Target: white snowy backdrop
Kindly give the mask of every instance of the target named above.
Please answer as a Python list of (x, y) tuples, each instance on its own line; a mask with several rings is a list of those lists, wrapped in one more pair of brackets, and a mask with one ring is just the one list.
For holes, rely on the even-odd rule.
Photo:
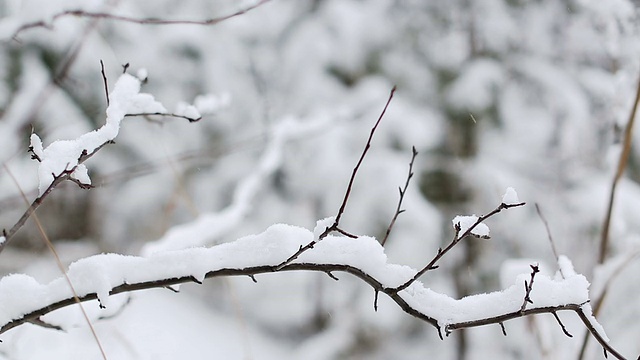
[[(215, 24), (143, 24), (104, 17), (56, 16), (68, 10), (122, 15), (131, 18), (202, 20), (221, 17), (252, 6), (256, 1), (32, 1), (0, 2), (0, 160), (0, 226), (9, 230), (27, 208), (12, 175), (31, 201), (38, 196), (38, 164), (27, 152), (33, 130), (46, 146), (59, 139), (74, 139), (105, 124), (106, 98), (100, 64), (102, 59), (111, 93), (127, 62), (129, 74), (148, 77), (142, 88), (172, 112), (188, 115), (198, 108), (204, 117), (197, 123), (174, 117), (125, 117), (116, 138), (85, 163), (94, 188), (84, 191), (71, 181), (60, 184), (36, 212), (65, 265), (99, 252), (146, 256), (191, 247), (212, 246), (261, 232), (279, 222), (313, 230), (317, 220), (336, 215), (352, 170), (394, 84), (398, 88), (357, 177), (340, 227), (348, 232), (382, 238), (398, 203), (398, 187), (405, 183), (413, 145), (419, 152), (401, 214), (385, 247), (389, 262), (420, 269), (454, 236), (450, 220), (459, 214), (486, 214), (500, 203), (506, 187), (514, 187), (526, 205), (488, 219), (492, 240), (465, 239), (421, 279), (424, 286), (455, 298), (505, 289), (537, 262), (548, 277), (558, 270), (544, 225), (533, 204), (537, 203), (548, 222), (557, 249), (591, 282), (591, 299), (609, 287), (598, 317), (615, 349), (631, 359), (640, 355), (638, 315), (640, 230), (640, 172), (637, 147), (633, 147), (626, 175), (618, 185), (607, 262), (598, 265), (600, 234), (625, 127), (636, 93), (640, 54), (638, 14), (635, 1), (559, 0), (402, 1), (372, 0), (270, 0), (251, 11)], [(96, 301), (84, 304), (108, 359), (486, 359), (578, 359), (586, 329), (572, 312), (559, 314), (572, 338), (566, 336), (551, 314), (505, 321), (506, 338), (498, 324), (455, 332), (441, 341), (434, 327), (403, 312), (382, 293), (375, 313), (373, 288), (351, 275), (337, 272), (338, 282), (323, 273), (287, 272), (249, 277), (218, 278), (181, 286), (178, 295), (164, 288), (111, 296), (101, 311)], [(64, 332), (27, 323), (1, 334), (0, 357), (7, 359), (100, 359), (100, 351), (76, 305), (41, 318)], [(25, 273), (44, 285), (62, 275), (31, 219), (0, 254), (1, 274)], [(4, 320), (21, 294), (0, 295), (0, 317)], [(602, 348), (591, 338), (584, 359), (602, 359)], [(256, 253), (235, 255), (251, 262)], [(34, 286), (25, 279), (24, 295)]]

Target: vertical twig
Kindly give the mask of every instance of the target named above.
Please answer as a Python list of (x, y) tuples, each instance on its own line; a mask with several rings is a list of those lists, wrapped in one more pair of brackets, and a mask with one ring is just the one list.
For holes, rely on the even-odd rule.
[(622, 176), (627, 165), (631, 148), (633, 127), (637, 111), (638, 105), (640, 101), (640, 79), (639, 77), (635, 100), (625, 128), (623, 146), (620, 156), (617, 169), (611, 186), (607, 211), (604, 221), (601, 237), (598, 260), (598, 264), (602, 264), (606, 258), (609, 239), (609, 230), (617, 184)]
[(357, 163), (352, 172), (343, 200), (336, 217), (333, 225), (329, 227), (321, 234), (320, 238), (324, 237), (332, 231), (338, 231), (339, 222), (344, 212), (358, 171), (370, 147), (375, 132), (382, 119), (384, 116), (396, 90), (396, 86), (394, 86), (391, 91), (387, 101), (378, 119), (372, 128), (368, 139), (364, 149)]
[[(552, 251), (556, 261), (557, 265), (559, 261), (559, 255), (553, 238), (551, 232), (549, 225), (546, 219), (543, 215), (538, 203), (535, 203), (536, 212), (543, 223), (545, 227), (547, 233), (548, 239), (550, 243)], [(565, 278), (561, 267), (559, 267), (559, 271), (563, 279), (564, 278)]]
[(381, 245), (384, 246), (399, 215), (405, 211), (401, 209), (402, 203), (411, 179), (414, 175), (413, 171), (413, 167), (415, 159), (418, 153), (415, 147), (412, 147), (412, 157), (409, 166), (409, 170), (407, 178), (405, 183), (404, 188), (399, 188), (399, 195), (400, 195), (398, 204), (394, 215), (387, 229), (384, 237), (382, 241), (381, 240)]
[(521, 313), (524, 313), (527, 303), (529, 303), (533, 304), (533, 302), (530, 297), (530, 294), (532, 290), (534, 282), (535, 276), (540, 270), (538, 265), (530, 265), (532, 271), (530, 275), (530, 279), (528, 283), (525, 279), (525, 281), (524, 286), (525, 284), (525, 295), (520, 310)]
[(321, 240), (331, 232), (336, 231), (348, 237), (354, 238), (358, 237), (339, 228), (339, 222), (344, 212), (358, 171), (370, 147), (375, 132), (382, 119), (383, 118), (396, 90), (396, 86), (394, 86), (391, 91), (387, 101), (379, 117), (370, 132), (370, 134), (364, 149), (356, 165), (353, 170), (341, 205), (334, 221), (332, 225), (327, 227), (319, 237), (319, 238), (313, 240), (304, 246), (301, 245), (297, 251), (281, 263), (274, 268), (274, 271), (278, 271), (299, 257), (303, 253), (308, 250), (313, 248), (317, 242)]
[(105, 71), (104, 64), (102, 60), (100, 60), (101, 70), (101, 72), (103, 80), (105, 93), (106, 98), (106, 102), (107, 108), (110, 104), (108, 84), (108, 83)]

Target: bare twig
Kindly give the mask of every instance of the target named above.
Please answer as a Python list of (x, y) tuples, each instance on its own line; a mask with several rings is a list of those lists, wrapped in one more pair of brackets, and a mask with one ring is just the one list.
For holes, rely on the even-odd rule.
[(407, 178), (405, 183), (404, 188), (399, 188), (399, 199), (397, 207), (394, 215), (387, 229), (384, 237), (382, 241), (381, 240), (381, 245), (384, 246), (398, 217), (401, 213), (406, 211), (401, 209), (402, 203), (410, 181), (414, 174), (413, 171), (413, 167), (415, 159), (418, 153), (415, 147), (412, 147), (412, 157), (409, 165), (409, 169)]
[(569, 333), (565, 326), (559, 317), (556, 312), (552, 312), (552, 313), (560, 326), (562, 330), (566, 336), (572, 338), (573, 336), (573, 335)]
[(195, 118), (184, 115), (181, 115), (173, 113), (167, 113), (157, 112), (155, 113), (138, 113), (126, 114), (125, 117), (144, 116), (162, 116), (180, 118), (188, 120), (190, 122), (196, 122), (202, 119), (202, 117)]
[(44, 321), (40, 318), (35, 318), (37, 319), (32, 319), (27, 322), (47, 329), (51, 329), (61, 331), (63, 330), (63, 328), (57, 325), (51, 324)]
[(598, 258), (598, 263), (602, 264), (606, 258), (609, 240), (609, 231), (617, 185), (624, 172), (627, 165), (629, 156), (631, 149), (632, 137), (632, 133), (638, 106), (640, 99), (640, 78), (637, 87), (635, 100), (625, 128), (623, 147), (620, 156), (616, 172), (612, 182), (609, 198), (608, 206), (602, 229), (599, 253)]
[(339, 222), (345, 210), (358, 171), (371, 145), (372, 140), (376, 130), (381, 121), (384, 116), (396, 90), (396, 86), (394, 86), (391, 91), (387, 101), (379, 117), (370, 132), (370, 134), (364, 149), (356, 165), (353, 169), (344, 197), (338, 212), (332, 225), (327, 227), (319, 237), (319, 238), (313, 240), (304, 246), (300, 246), (298, 250), (275, 268), (279, 270), (299, 257), (303, 253), (308, 250), (313, 248), (317, 242), (321, 240), (329, 234), (335, 231), (350, 238), (356, 238), (358, 237), (339, 228)]
[(144, 25), (204, 25), (208, 26), (215, 25), (226, 20), (242, 15), (266, 3), (271, 0), (262, 0), (253, 5), (225, 16), (201, 20), (187, 20), (183, 19), (171, 20), (159, 18), (137, 18), (102, 12), (93, 12), (81, 10), (68, 10), (55, 14), (50, 22), (42, 21), (37, 21), (25, 24), (19, 27), (14, 33), (12, 37), (15, 38), (20, 32), (37, 27), (51, 28), (51, 24), (60, 18), (70, 16), (89, 18), (98, 20), (99, 19), (113, 20)]
[[(538, 203), (535, 203), (536, 212), (543, 223), (545, 227), (547, 234), (548, 239), (550, 243), (551, 247), (556, 263), (556, 265), (559, 261), (559, 254), (555, 245), (555, 244), (549, 225), (540, 208)], [(560, 273), (563, 278), (565, 277), (563, 273), (562, 269), (560, 266), (559, 271)]]
[(538, 265), (530, 265), (532, 271), (530, 275), (530, 280), (528, 283), (525, 279), (525, 294), (522, 305), (521, 306), (520, 311), (523, 312), (525, 311), (527, 303), (533, 304), (533, 302), (530, 297), (531, 292), (533, 288), (534, 278), (535, 280), (535, 275), (540, 271)]
[(384, 116), (396, 90), (396, 86), (394, 86), (391, 91), (387, 101), (378, 119), (372, 128), (368, 139), (364, 149), (357, 163), (352, 172), (342, 203), (332, 226), (328, 227), (319, 237), (323, 238), (333, 231), (339, 231), (339, 222), (344, 212), (358, 171), (371, 145), (372, 140), (376, 130), (381, 121)]
[(450, 244), (443, 249), (439, 248), (437, 253), (429, 263), (419, 271), (413, 277), (403, 284), (394, 289), (397, 291), (401, 291), (405, 289), (428, 271), (437, 269), (438, 267), (436, 264), (440, 259), (464, 238), (472, 234), (472, 232), (479, 224), (503, 210), (511, 208), (525, 205), (524, 201), (523, 203), (513, 204), (507, 204), (501, 203), (498, 207), (487, 214), (479, 217), (473, 225), (471, 226), (460, 235), (460, 227), (456, 226), (454, 237)]
[(110, 104), (109, 93), (107, 76), (106, 75), (103, 61), (101, 59), (100, 61), (101, 69), (101, 73), (103, 80), (104, 87), (106, 99), (106, 102), (107, 108)]

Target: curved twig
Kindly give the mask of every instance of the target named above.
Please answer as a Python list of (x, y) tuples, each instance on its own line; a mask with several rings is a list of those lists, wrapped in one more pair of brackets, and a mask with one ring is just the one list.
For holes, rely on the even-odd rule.
[(262, 0), (253, 5), (225, 16), (201, 20), (171, 20), (159, 18), (138, 18), (102, 12), (95, 12), (80, 10), (69, 10), (63, 11), (52, 16), (52, 20), (48, 22), (42, 20), (24, 24), (17, 29), (12, 36), (14, 38), (21, 32), (29, 29), (38, 27), (51, 28), (51, 24), (60, 18), (69, 16), (82, 17), (94, 19), (106, 19), (145, 25), (207, 25), (205, 26), (215, 25), (221, 22), (246, 13), (262, 5), (271, 0)]

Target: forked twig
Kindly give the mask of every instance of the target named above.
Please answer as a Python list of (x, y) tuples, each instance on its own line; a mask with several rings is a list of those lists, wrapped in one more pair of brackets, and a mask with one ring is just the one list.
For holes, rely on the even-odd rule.
[(533, 302), (530, 297), (531, 291), (532, 291), (535, 277), (536, 274), (540, 272), (539, 267), (538, 265), (530, 265), (532, 271), (530, 275), (530, 279), (528, 283), (525, 279), (524, 287), (525, 285), (525, 295), (523, 299), (523, 302), (520, 309), (520, 312), (524, 313), (525, 312), (527, 303), (533, 304)]
[(278, 271), (296, 259), (303, 253), (308, 250), (313, 248), (317, 242), (321, 240), (333, 231), (335, 231), (348, 237), (354, 238), (358, 237), (339, 228), (339, 222), (345, 210), (358, 171), (371, 145), (372, 140), (376, 130), (381, 121), (384, 116), (396, 90), (396, 86), (394, 86), (391, 91), (387, 101), (379, 117), (370, 132), (370, 134), (364, 149), (356, 165), (353, 169), (344, 197), (334, 221), (332, 225), (327, 227), (319, 236), (318, 239), (313, 240), (304, 246), (300, 246), (298, 250), (293, 254), (277, 266), (274, 270)]
[(407, 178), (405, 183), (404, 188), (399, 188), (399, 199), (397, 207), (394, 215), (387, 229), (384, 237), (382, 241), (381, 240), (381, 245), (384, 246), (399, 215), (406, 210), (401, 209), (402, 203), (410, 181), (414, 174), (413, 171), (413, 165), (418, 153), (415, 147), (412, 147), (412, 157), (409, 165), (409, 169)]
[(523, 206), (526, 203), (522, 202), (523, 203), (509, 204), (501, 203), (498, 207), (487, 214), (479, 217), (473, 224), (460, 235), (461, 228), (456, 225), (454, 237), (450, 244), (443, 249), (439, 248), (437, 253), (431, 261), (411, 278), (403, 284), (393, 289), (394, 291), (398, 292), (404, 290), (424, 274), (428, 271), (437, 269), (439, 267), (436, 264), (440, 259), (464, 238), (472, 234), (473, 230), (480, 224), (487, 219), (506, 209)]

